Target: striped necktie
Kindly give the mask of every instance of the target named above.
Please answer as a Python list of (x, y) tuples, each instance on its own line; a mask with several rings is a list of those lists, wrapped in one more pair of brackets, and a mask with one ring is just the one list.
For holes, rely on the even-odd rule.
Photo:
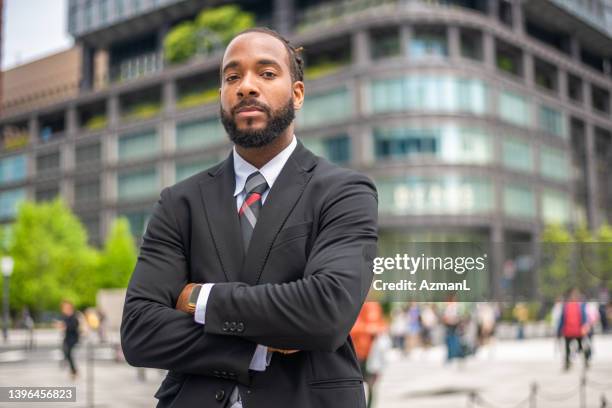
[[(268, 187), (266, 180), (260, 172), (253, 172), (247, 179), (244, 189), (246, 193), (245, 199), (239, 210), (239, 216), (245, 252), (246, 254), (250, 241), (251, 237), (257, 221), (262, 204), (262, 196)], [(235, 386), (229, 399), (229, 408), (242, 408), (242, 402), (237, 386)]]
[(245, 186), (246, 197), (243, 203), (239, 210), (239, 217), (243, 240), (245, 253), (247, 252), (252, 234), (256, 224), (262, 204), (262, 196), (268, 187), (268, 185), (262, 174), (258, 172), (253, 172), (247, 179)]

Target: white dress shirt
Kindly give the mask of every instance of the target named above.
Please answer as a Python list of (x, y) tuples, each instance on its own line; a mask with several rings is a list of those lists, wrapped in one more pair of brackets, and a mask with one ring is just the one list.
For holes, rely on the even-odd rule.
[[(234, 194), (238, 211), (246, 197), (246, 192), (244, 189), (247, 178), (253, 173), (259, 171), (265, 179), (268, 185), (268, 189), (263, 194), (261, 199), (263, 205), (274, 183), (290, 156), (297, 146), (297, 141), (294, 134), (291, 143), (263, 166), (258, 169), (254, 166), (242, 158), (237, 152), (235, 146), (233, 149), (233, 161), (235, 177), (235, 187)], [(206, 306), (211, 289), (214, 283), (205, 283), (202, 287), (197, 300), (194, 316), (194, 320), (198, 323), (205, 324), (205, 316)], [(267, 347), (258, 345), (251, 361), (249, 368), (256, 371), (265, 371), (266, 368), (270, 361), (271, 353), (267, 353)]]

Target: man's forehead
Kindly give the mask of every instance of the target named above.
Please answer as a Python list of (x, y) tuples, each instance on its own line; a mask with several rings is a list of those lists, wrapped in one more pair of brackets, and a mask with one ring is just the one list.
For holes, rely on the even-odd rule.
[(280, 63), (288, 63), (288, 54), (283, 43), (278, 39), (269, 34), (257, 32), (250, 32), (235, 37), (228, 45), (224, 54), (223, 61), (223, 66), (230, 61), (240, 61), (245, 58), (257, 58), (274, 59)]

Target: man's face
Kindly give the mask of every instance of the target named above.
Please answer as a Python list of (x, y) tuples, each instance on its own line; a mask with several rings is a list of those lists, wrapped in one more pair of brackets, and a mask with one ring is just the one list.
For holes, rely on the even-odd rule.
[(254, 32), (237, 36), (227, 47), (222, 64), (220, 96), (221, 104), (220, 108), (222, 122), (232, 142), (245, 148), (266, 146), (280, 136), (293, 121), (295, 115), (294, 111), (300, 107), (303, 99), (303, 84), (300, 82), (292, 83), (288, 52), (281, 41), (267, 34)]

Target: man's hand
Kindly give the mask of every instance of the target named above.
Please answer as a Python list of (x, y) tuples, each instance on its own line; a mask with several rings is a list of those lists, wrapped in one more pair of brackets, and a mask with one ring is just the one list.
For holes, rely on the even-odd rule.
[(291, 354), (301, 351), (299, 350), (294, 350), (280, 349), (276, 348), (268, 347), (268, 351), (273, 352), (281, 353), (282, 354)]
[(188, 283), (183, 289), (180, 294), (177, 301), (175, 308), (176, 309), (190, 314), (194, 314), (194, 310), (188, 306), (188, 302), (191, 292), (196, 284), (197, 283)]

